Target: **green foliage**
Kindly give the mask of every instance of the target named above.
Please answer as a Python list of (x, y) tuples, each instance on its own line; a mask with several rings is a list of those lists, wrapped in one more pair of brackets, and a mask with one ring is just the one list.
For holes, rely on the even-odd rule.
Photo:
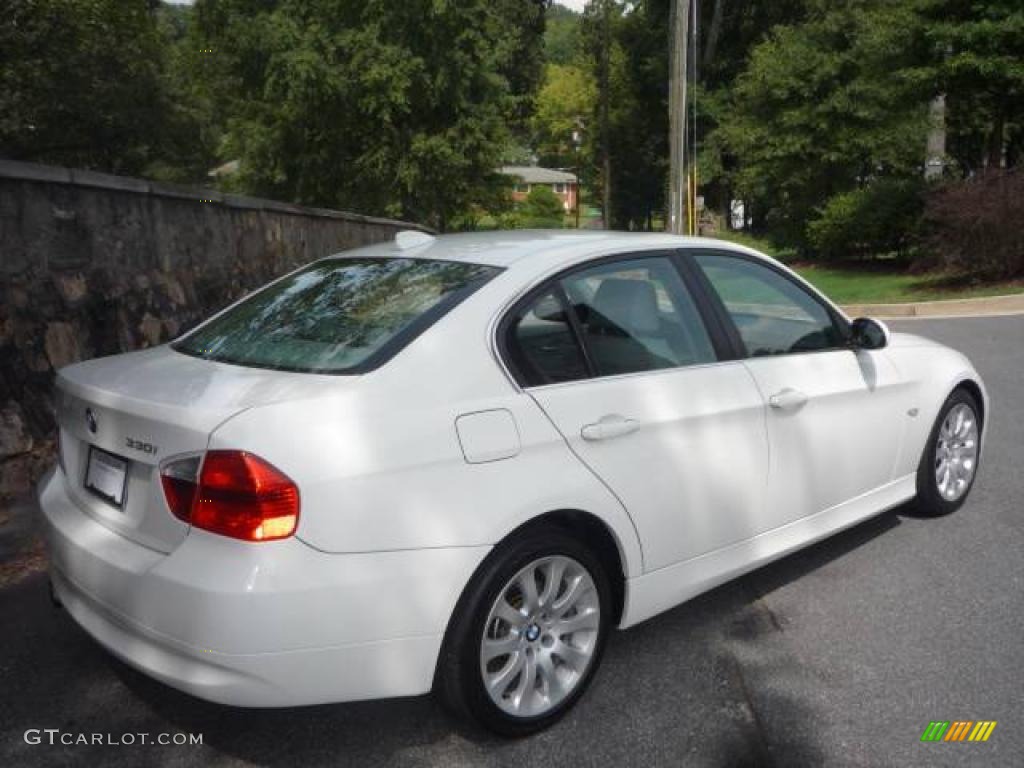
[[(484, 5), (497, 21), (499, 27), (497, 36), (491, 39), (497, 63), (496, 74), (507, 81), (512, 102), (512, 108), (509, 114), (509, 127), (516, 132), (525, 130), (527, 121), (532, 113), (534, 97), (544, 78), (544, 53), (547, 13), (551, 5), (551, 0), (492, 0)], [(455, 4), (459, 0), (443, 0)]]
[(947, 121), (950, 131), (948, 149), (956, 164), (956, 170), (966, 174), (988, 167), (1019, 163), (1024, 153), (1024, 5), (1018, 0), (919, 0), (926, 26), (926, 38), (933, 55), (927, 74), (934, 78), (934, 89), (947, 95)]
[(563, 204), (556, 194), (547, 185), (533, 185), (526, 199), (521, 205), (517, 212), (522, 226), (528, 228), (561, 228), (564, 215)]
[(544, 37), (544, 54), (548, 63), (565, 66), (575, 64), (582, 53), (580, 31), (581, 14), (563, 5), (552, 4), (548, 9)]
[(808, 241), (814, 252), (824, 259), (837, 260), (884, 256), (894, 254), (905, 255), (915, 243), (918, 225), (923, 209), (923, 182), (916, 179), (881, 179), (875, 183), (833, 196), (823, 206), (818, 217), (810, 221), (807, 228)]
[(612, 192), (613, 200), (610, 221), (615, 228), (630, 230), (653, 229), (655, 216), (660, 216), (666, 204), (665, 197), (668, 184), (668, 119), (667, 96), (669, 5), (665, 0), (646, 0), (631, 5), (615, 28), (616, 42), (611, 60), (613, 97), (610, 113), (610, 135)]
[[(664, 206), (668, 157), (667, 75), (668, 69), (668, 0), (642, 0), (628, 3), (617, 0), (602, 0), (588, 5), (584, 14), (581, 33), (586, 64), (598, 89), (591, 116), (586, 122), (584, 152), (586, 162), (580, 173), (593, 191), (594, 199), (600, 199), (606, 183), (610, 185), (610, 210), (602, 213), (609, 224), (617, 229), (649, 229)], [(606, 111), (602, 106), (601, 89), (602, 69), (607, 85)], [(609, 164), (607, 176), (602, 168), (606, 144)]]
[(922, 57), (922, 27), (909, 5), (881, 0), (859, 0), (835, 6), (821, 1), (813, 3), (807, 20), (798, 25), (776, 27), (768, 39), (753, 48), (747, 67), (736, 80), (729, 101), (721, 113), (717, 139), (738, 166), (731, 179), (737, 196), (749, 200), (764, 229), (776, 240), (810, 252), (807, 226), (828, 199), (885, 178), (906, 178), (920, 174), (927, 124), (927, 101), (921, 98), (920, 84), (906, 72)]
[(537, 95), (535, 112), (532, 121), (534, 147), (541, 165), (548, 167), (574, 167), (578, 160), (573, 140), (573, 131), (581, 131), (585, 120), (589, 119), (595, 108), (596, 88), (593, 78), (589, 72), (576, 66), (551, 64), (547, 68), (545, 83)]
[(494, 170), (509, 139), (509, 128), (522, 106), (505, 72), (522, 43), (507, 41), (508, 12), (530, 2), (410, 0), (399, 4), (380, 0), (284, 0), (272, 3), (235, 2), (199, 7), (200, 23), (211, 44), (225, 60), (236, 91), (224, 143), (224, 155), (241, 159), (240, 184), (250, 192), (299, 202), (402, 217), (447, 228), (451, 219), (478, 203), (485, 207), (499, 195), (500, 182)]
[(97, 169), (126, 174), (138, 173), (159, 157), (169, 105), (160, 79), (163, 54), (154, 16), (146, 0), (8, 0), (0, 17), (0, 152), (15, 159)]

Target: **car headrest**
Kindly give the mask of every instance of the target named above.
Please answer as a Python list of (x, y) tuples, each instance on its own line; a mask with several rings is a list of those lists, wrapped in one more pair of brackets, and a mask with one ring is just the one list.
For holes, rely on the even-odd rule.
[(591, 302), (591, 306), (597, 316), (592, 319), (591, 324), (635, 333), (650, 334), (660, 330), (660, 318), (655, 290), (649, 281), (634, 279), (610, 278), (602, 281)]

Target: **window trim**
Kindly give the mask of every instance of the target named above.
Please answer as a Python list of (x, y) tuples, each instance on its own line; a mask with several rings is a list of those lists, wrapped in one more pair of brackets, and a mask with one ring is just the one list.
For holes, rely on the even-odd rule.
[(723, 324), (736, 359), (745, 360), (760, 359), (749, 353), (736, 324), (715, 288), (696, 260), (698, 256), (717, 256), (749, 262), (763, 267), (788, 282), (824, 309), (841, 339), (840, 345), (818, 349), (791, 351), (766, 356), (772, 358), (850, 350), (851, 329), (849, 321), (818, 291), (779, 265), (767, 259), (743, 252), (711, 248), (694, 248), (680, 250), (682, 258), (707, 297), (719, 322)]
[[(737, 360), (734, 346), (708, 298), (701, 295), (705, 290), (680, 256), (680, 249), (668, 248), (617, 253), (584, 260), (546, 277), (513, 302), (505, 309), (496, 326), (495, 346), (500, 362), (518, 387), (524, 390), (547, 386), (556, 386), (628, 376), (661, 374)], [(661, 257), (679, 276), (696, 309), (698, 317), (711, 343), (715, 359), (709, 362), (617, 374), (601, 375), (596, 372), (590, 352), (583, 338), (578, 318), (567, 297), (562, 281), (579, 272), (584, 272), (603, 265)], [(569, 381), (529, 384), (516, 362), (511, 347), (511, 328), (529, 305), (541, 295), (552, 292), (559, 300), (568, 316), (574, 340), (587, 369), (587, 376)]]

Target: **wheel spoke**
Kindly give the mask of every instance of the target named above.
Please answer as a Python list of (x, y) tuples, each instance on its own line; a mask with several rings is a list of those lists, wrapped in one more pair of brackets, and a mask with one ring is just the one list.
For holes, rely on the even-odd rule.
[(565, 563), (561, 560), (553, 560), (547, 567), (545, 588), (539, 597), (539, 607), (545, 608), (552, 604), (558, 593), (561, 586), (563, 575), (565, 571)]
[(550, 653), (544, 652), (537, 659), (537, 674), (541, 684), (541, 694), (550, 702), (560, 700), (563, 696), (564, 687), (559, 677), (554, 663)]
[(560, 618), (573, 607), (583, 594), (589, 587), (582, 574), (578, 574), (568, 580), (568, 587), (563, 595), (556, 600), (552, 607), (552, 613), (555, 618)]
[(521, 652), (516, 652), (509, 660), (507, 664), (487, 679), (487, 686), (493, 696), (501, 697), (506, 691), (510, 683), (523, 668), (525, 660), (525, 654)]
[(515, 689), (512, 695), (512, 700), (515, 708), (521, 711), (524, 709), (524, 705), (528, 705), (536, 694), (536, 678), (537, 668), (533, 655), (527, 654), (523, 654), (524, 660), (522, 671)]
[(526, 571), (522, 574), (517, 582), (520, 588), (523, 599), (523, 611), (528, 614), (531, 613), (537, 609), (539, 596), (537, 590), (535, 571), (531, 568)]
[(515, 627), (519, 627), (524, 623), (526, 616), (507, 602), (503, 596), (501, 596), (492, 612), (492, 617), (501, 619), (509, 625)]
[(498, 639), (485, 638), (482, 647), (482, 659), (486, 663), (502, 656), (513, 654), (519, 648), (519, 639), (517, 635), (510, 633), (506, 636)]
[(569, 618), (564, 618), (557, 621), (554, 627), (555, 631), (560, 635), (568, 635), (579, 631), (594, 630), (598, 629), (600, 621), (599, 614), (593, 610), (586, 610), (577, 613)]
[(558, 641), (551, 649), (552, 655), (556, 656), (578, 674), (582, 674), (591, 654), (568, 643)]

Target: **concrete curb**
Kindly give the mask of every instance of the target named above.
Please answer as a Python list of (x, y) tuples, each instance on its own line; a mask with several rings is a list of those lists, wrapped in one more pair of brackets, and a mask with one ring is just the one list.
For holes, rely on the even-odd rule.
[(844, 312), (851, 317), (866, 316), (880, 318), (926, 318), (1013, 315), (1024, 314), (1024, 293), (1018, 294), (950, 300), (919, 302), (876, 304), (853, 304), (841, 305)]

